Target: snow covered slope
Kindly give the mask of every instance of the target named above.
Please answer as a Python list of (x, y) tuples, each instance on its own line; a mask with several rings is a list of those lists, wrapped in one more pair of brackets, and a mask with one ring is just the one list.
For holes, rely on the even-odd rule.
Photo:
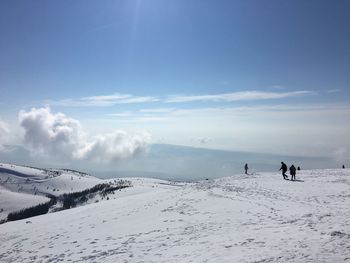
[(116, 199), (0, 225), (0, 262), (178, 262), (350, 262), (350, 170), (318, 170), (300, 171), (295, 182), (282, 180), (282, 175), (271, 173), (249, 176), (239, 175), (216, 180), (181, 185), (163, 181), (144, 179), (132, 179), (135, 187), (125, 189), (116, 195)]
[(8, 213), (39, 204), (50, 200), (45, 196), (48, 194), (56, 196), (66, 193), (80, 191), (94, 186), (104, 181), (80, 172), (67, 170), (43, 169), (8, 164), (0, 163), (0, 220), (6, 218)]

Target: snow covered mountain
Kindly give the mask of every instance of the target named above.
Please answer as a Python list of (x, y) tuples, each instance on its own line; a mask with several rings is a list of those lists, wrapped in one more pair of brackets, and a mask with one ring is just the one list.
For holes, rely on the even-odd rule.
[(9, 213), (50, 201), (50, 196), (57, 197), (66, 193), (78, 192), (92, 187), (105, 182), (105, 181), (78, 171), (63, 169), (44, 169), (8, 164), (0, 163), (0, 220), (5, 219)]
[[(341, 170), (316, 170), (300, 171), (297, 175), (297, 181), (283, 180), (281, 175), (276, 173), (263, 173), (250, 176), (239, 175), (194, 183), (175, 183), (153, 179), (139, 178), (131, 179), (133, 187), (123, 189), (108, 201), (96, 203), (58, 212), (7, 223), (0, 225), (0, 262), (350, 262), (350, 169)], [(60, 191), (69, 191), (70, 187), (69, 183), (76, 181), (68, 178), (66, 187), (61, 186)], [(83, 175), (80, 180), (85, 180)]]

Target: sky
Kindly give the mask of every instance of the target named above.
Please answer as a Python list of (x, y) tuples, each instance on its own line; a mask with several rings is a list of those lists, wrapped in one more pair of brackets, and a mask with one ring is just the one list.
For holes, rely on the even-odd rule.
[(307, 156), (326, 156), (342, 160), (350, 159), (350, 1), (312, 0), (307, 1), (223, 0), (172, 0), (38, 1), (2, 0), (0, 5), (0, 151), (6, 151), (5, 144), (22, 145), (36, 155), (62, 155), (74, 159), (101, 162), (129, 158), (141, 151), (146, 151), (149, 144), (160, 143), (238, 151)]

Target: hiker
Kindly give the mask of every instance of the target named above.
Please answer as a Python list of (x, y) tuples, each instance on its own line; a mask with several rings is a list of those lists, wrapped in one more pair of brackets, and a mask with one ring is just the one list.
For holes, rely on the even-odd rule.
[(286, 164), (283, 162), (281, 162), (281, 168), (278, 170), (282, 170), (282, 174), (284, 179), (288, 179), (288, 176), (284, 173), (286, 173), (288, 169)]
[(296, 169), (294, 165), (292, 164), (289, 170), (290, 170), (291, 180), (294, 181), (295, 181)]
[(345, 169), (345, 165), (343, 165), (342, 168)]
[(244, 167), (245, 170), (245, 174), (248, 175), (248, 164), (246, 163)]
[(301, 170), (300, 166), (298, 166), (297, 169), (299, 172)]

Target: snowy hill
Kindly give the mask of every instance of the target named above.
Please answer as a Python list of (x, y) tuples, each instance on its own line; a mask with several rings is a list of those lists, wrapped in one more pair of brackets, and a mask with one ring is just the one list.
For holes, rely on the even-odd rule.
[(113, 199), (72, 209), (0, 225), (0, 254), (1, 262), (165, 262), (350, 262), (350, 169), (341, 170), (311, 170), (298, 173), (296, 182), (283, 180), (281, 175), (276, 173), (264, 173), (252, 176), (240, 175), (195, 183), (178, 184), (164, 181), (149, 179), (131, 179), (134, 186), (123, 190)]
[(102, 183), (105, 181), (77, 171), (62, 169), (63, 170), (53, 169), (44, 169), (8, 164), (0, 163), (0, 220), (6, 218), (8, 213), (49, 201), (50, 199), (46, 196), (57, 196), (68, 193), (81, 191)]
[(62, 169), (43, 169), (7, 164), (0, 164), (0, 182), (4, 188), (14, 191), (18, 191), (33, 194), (37, 193), (57, 195), (63, 193), (82, 190), (102, 182), (102, 180), (77, 171)]

